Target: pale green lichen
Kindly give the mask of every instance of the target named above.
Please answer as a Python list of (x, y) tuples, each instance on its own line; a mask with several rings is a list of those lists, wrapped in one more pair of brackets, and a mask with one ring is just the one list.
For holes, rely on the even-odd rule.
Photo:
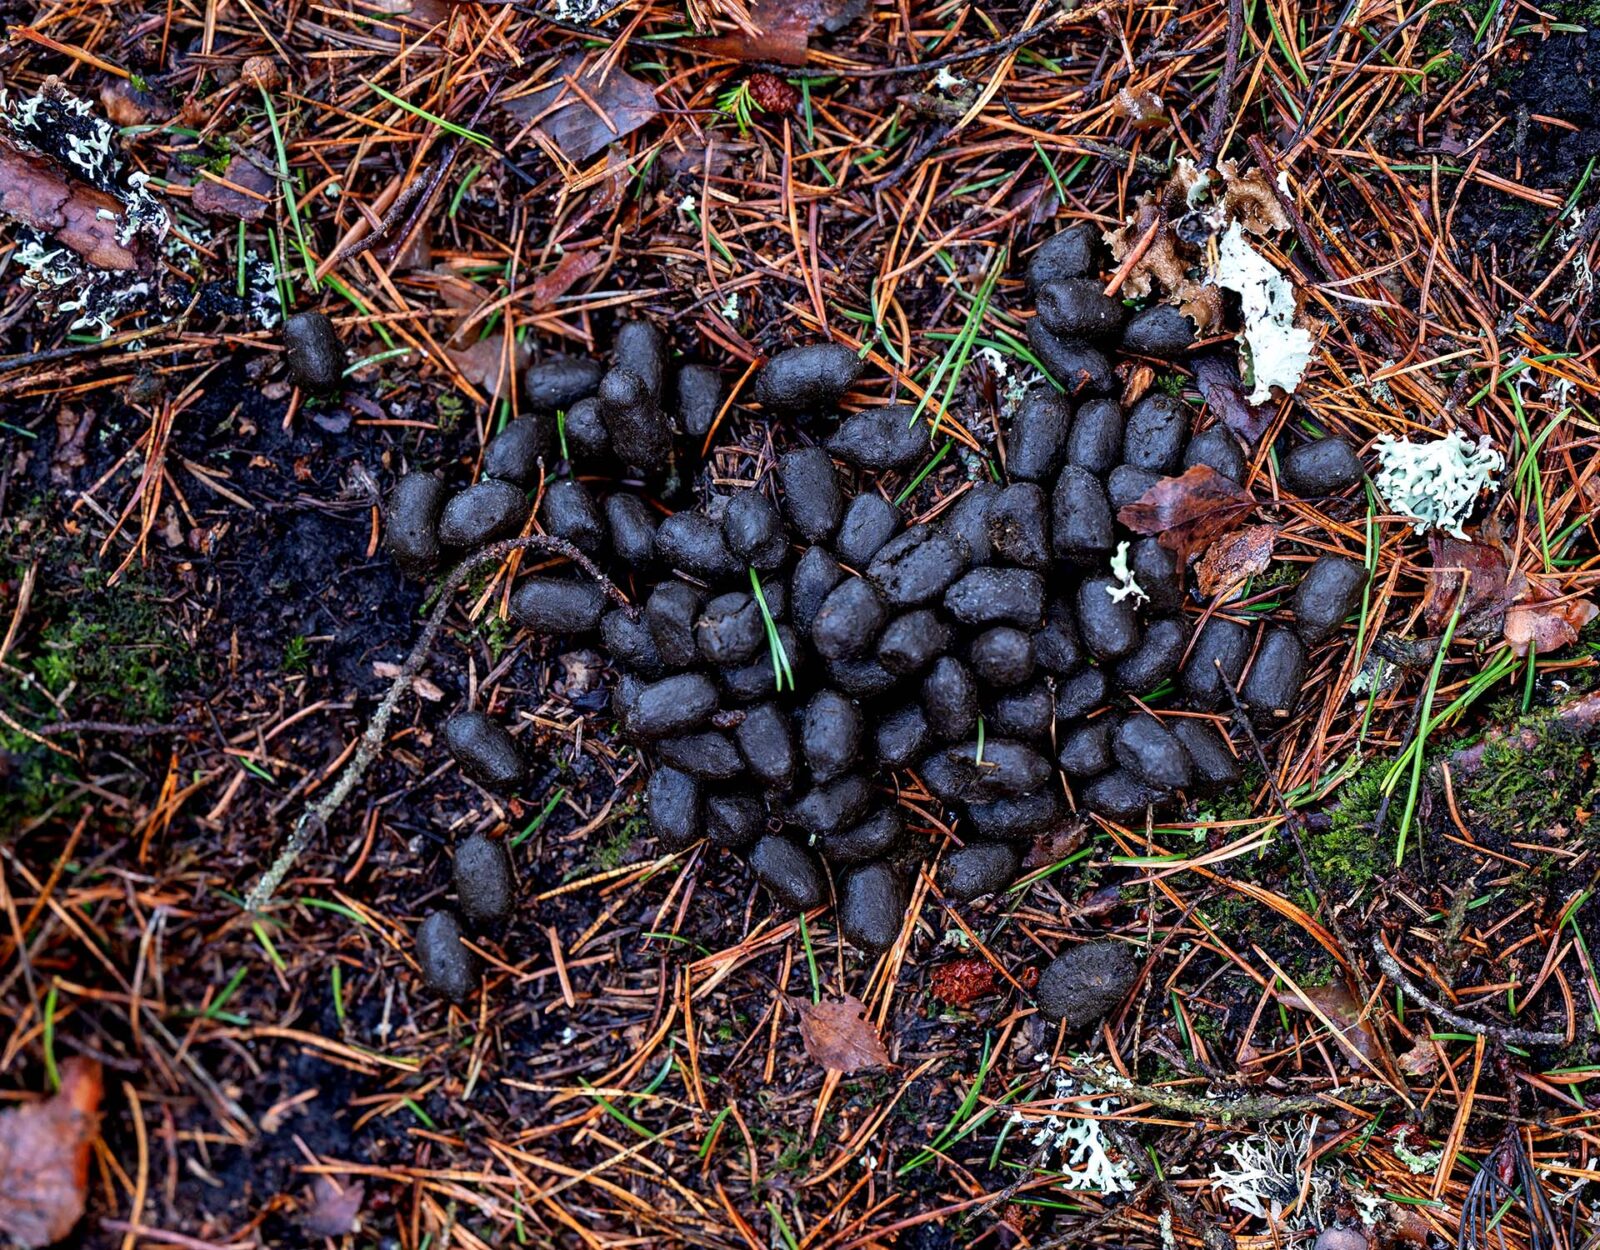
[(1140, 602), (1148, 601), (1148, 595), (1138, 584), (1134, 575), (1128, 564), (1129, 543), (1125, 541), (1119, 543), (1116, 553), (1110, 560), (1110, 572), (1118, 584), (1104, 588), (1113, 602), (1120, 603), (1131, 596)]
[(1380, 468), (1374, 480), (1378, 492), (1393, 511), (1411, 520), (1417, 534), (1434, 527), (1464, 540), (1463, 524), (1470, 515), (1480, 493), (1496, 484), (1495, 474), (1504, 468), (1504, 457), (1492, 447), (1489, 437), (1481, 436), (1475, 446), (1458, 431), (1452, 431), (1443, 438), (1424, 444), (1381, 434), (1376, 445)]

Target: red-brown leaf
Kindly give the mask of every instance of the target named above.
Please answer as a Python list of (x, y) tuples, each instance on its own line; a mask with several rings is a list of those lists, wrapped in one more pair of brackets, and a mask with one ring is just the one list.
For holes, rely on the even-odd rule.
[(198, 211), (255, 221), (265, 216), (270, 207), (274, 183), (269, 174), (245, 158), (234, 155), (222, 177), (230, 186), (202, 177), (195, 184), (191, 201)]
[(1361, 1001), (1353, 995), (1342, 980), (1335, 980), (1326, 986), (1304, 986), (1304, 1000), (1294, 993), (1279, 996), (1286, 1006), (1302, 1008), (1315, 1015), (1318, 1010), (1331, 1022), (1346, 1043), (1370, 1062), (1376, 1060), (1379, 1052), (1376, 1036), (1368, 1019), (1364, 1018)]
[(100, 1065), (92, 1060), (76, 1057), (65, 1060), (60, 1067), (61, 1090), (50, 1099), (0, 1112), (0, 1240), (8, 1238), (24, 1247), (45, 1247), (66, 1237), (82, 1216), (87, 1199), (90, 1147), (98, 1131), (102, 1084)]
[(601, 258), (601, 253), (596, 250), (578, 252), (567, 252), (560, 259), (552, 271), (534, 280), (531, 286), (531, 304), (536, 311), (547, 310), (576, 283), (595, 269)]
[(1536, 579), (1518, 577), (1519, 601), (1509, 608), (1505, 616), (1504, 636), (1516, 655), (1526, 655), (1531, 645), (1543, 657), (1577, 641), (1581, 628), (1600, 614), (1600, 607), (1588, 599), (1559, 599), (1552, 590)]
[(1162, 478), (1138, 500), (1119, 509), (1118, 520), (1135, 533), (1156, 536), (1160, 545), (1171, 551), (1184, 563), (1214, 538), (1235, 526), (1256, 506), (1251, 493), (1206, 465), (1196, 464), (1179, 476)]
[(849, 1075), (866, 1068), (886, 1066), (889, 1062), (887, 1051), (875, 1028), (866, 1018), (864, 1004), (853, 996), (847, 995), (841, 998), (825, 998), (816, 1003), (791, 1000), (797, 1008), (802, 1041), (809, 1058), (825, 1067)]
[(955, 1007), (964, 1007), (995, 990), (997, 981), (997, 974), (992, 964), (980, 957), (973, 956), (956, 959), (937, 966), (933, 971), (930, 981), (930, 992), (940, 1001)]
[(1236, 367), (1220, 356), (1207, 355), (1199, 358), (1194, 365), (1197, 385), (1210, 411), (1251, 448), (1255, 446), (1272, 423), (1274, 414), (1273, 408), (1249, 404)]
[(1463, 619), (1504, 607), (1507, 589), (1507, 559), (1499, 546), (1432, 533), (1428, 541), (1433, 564), (1428, 574), (1423, 603), (1423, 620), (1430, 633), (1439, 634), (1458, 605)]
[[(546, 88), (507, 103), (506, 111), (519, 121), (530, 122), (570, 161), (582, 162), (654, 118), (660, 111), (650, 85), (614, 67), (603, 73), (581, 53), (575, 53), (562, 60)], [(574, 81), (582, 92), (573, 89)]]
[(1248, 578), (1267, 570), (1272, 557), (1277, 530), (1274, 525), (1260, 524), (1247, 527), (1221, 537), (1209, 547), (1196, 565), (1197, 585), (1203, 595), (1210, 597), (1224, 591), (1232, 592)]
[(359, 1215), (365, 1196), (365, 1188), (362, 1182), (346, 1177), (341, 1187), (328, 1176), (319, 1175), (313, 1180), (311, 1202), (301, 1217), (302, 1228), (312, 1236), (322, 1238), (335, 1238), (347, 1236), (358, 1229), (360, 1224)]

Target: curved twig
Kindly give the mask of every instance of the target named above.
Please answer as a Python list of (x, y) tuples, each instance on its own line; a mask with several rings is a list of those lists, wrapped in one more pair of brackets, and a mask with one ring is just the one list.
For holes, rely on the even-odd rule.
[(1563, 1045), (1567, 1040), (1565, 1033), (1537, 1031), (1477, 1022), (1435, 1002), (1419, 988), (1383, 942), (1380, 935), (1374, 934), (1371, 939), (1371, 947), (1382, 972), (1420, 1007), (1461, 1031), (1490, 1038), (1503, 1044), (1528, 1045)]

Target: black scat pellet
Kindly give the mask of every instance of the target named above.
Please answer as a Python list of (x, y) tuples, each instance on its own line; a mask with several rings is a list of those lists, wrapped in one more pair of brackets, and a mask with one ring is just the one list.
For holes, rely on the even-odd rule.
[(772, 502), (757, 489), (744, 489), (729, 498), (721, 520), (721, 526), (724, 544), (737, 561), (761, 571), (769, 571), (782, 565), (788, 553), (788, 543), (781, 517)]
[(1096, 776), (1109, 770), (1115, 763), (1111, 747), (1112, 725), (1108, 718), (1103, 718), (1078, 724), (1061, 735), (1057, 762), (1062, 771), (1072, 778), (1082, 779)]
[(645, 789), (646, 812), (651, 831), (670, 852), (684, 849), (699, 839), (702, 833), (702, 786), (697, 779), (674, 768), (658, 766), (651, 775)]
[(1022, 685), (1032, 677), (1035, 670), (1035, 659), (1030, 635), (1016, 627), (1003, 625), (989, 628), (974, 638), (969, 648), (968, 659), (972, 672), (979, 682), (991, 687), (1008, 688)]
[(989, 543), (994, 557), (999, 561), (1042, 572), (1050, 568), (1052, 557), (1050, 507), (1044, 488), (1034, 481), (1013, 483), (1002, 490), (991, 507), (987, 516)]
[(1174, 718), (1169, 724), (1169, 730), (1182, 746), (1190, 759), (1195, 787), (1204, 792), (1219, 792), (1238, 784), (1242, 775), (1238, 760), (1229, 749), (1223, 737), (1207, 719), (1186, 716)]
[(1146, 712), (1135, 712), (1121, 719), (1112, 737), (1113, 753), (1117, 762), (1141, 781), (1155, 789), (1168, 790), (1183, 789), (1190, 784), (1192, 774), (1189, 758), (1178, 741), (1158, 718)]
[(954, 535), (965, 547), (967, 561), (974, 565), (988, 564), (992, 557), (989, 541), (989, 513), (1002, 488), (994, 482), (984, 480), (975, 482), (959, 496), (943, 517), (942, 527), (946, 533)]
[(606, 596), (595, 582), (560, 576), (536, 576), (522, 580), (512, 594), (509, 607), (510, 616), (518, 624), (537, 634), (584, 633), (597, 628), (608, 604)]
[(1077, 466), (1099, 476), (1104, 476), (1121, 461), (1124, 429), (1124, 416), (1120, 405), (1114, 398), (1089, 399), (1079, 406), (1070, 431), (1066, 451), (1066, 464)]
[(600, 622), (600, 639), (605, 652), (620, 668), (628, 670), (651, 681), (666, 675), (667, 669), (648, 624), (642, 615), (619, 608), (614, 608), (603, 615)]
[(540, 526), (547, 535), (567, 540), (590, 557), (599, 554), (605, 543), (605, 525), (596, 502), (586, 486), (574, 479), (562, 478), (547, 484), (539, 506), (537, 517)]
[(916, 772), (930, 793), (947, 805), (971, 798), (968, 789), (973, 771), (969, 765), (951, 757), (949, 752), (935, 749), (914, 764)]
[(864, 952), (877, 955), (892, 946), (906, 920), (907, 900), (905, 888), (898, 875), (890, 865), (880, 861), (861, 865), (844, 872), (839, 886), (838, 921), (840, 932), (851, 945)]
[(422, 979), (428, 989), (439, 996), (459, 1003), (469, 997), (477, 984), (480, 970), (479, 960), (465, 944), (463, 930), (456, 914), (440, 909), (429, 914), (419, 927), (415, 936), (415, 952)]
[(1169, 613), (1178, 611), (1183, 604), (1182, 570), (1174, 554), (1159, 543), (1156, 537), (1142, 537), (1131, 544), (1127, 565), (1134, 579), (1147, 596), (1144, 607), (1152, 613)]
[(1081, 639), (1090, 652), (1102, 661), (1114, 661), (1132, 652), (1140, 642), (1140, 630), (1132, 595), (1117, 600), (1111, 593), (1120, 585), (1115, 579), (1104, 575), (1087, 578), (1079, 585), (1075, 599), (1076, 618)]
[(761, 803), (752, 795), (741, 793), (709, 795), (704, 803), (706, 836), (714, 845), (731, 849), (740, 849), (754, 842), (763, 832), (765, 825), (765, 814)]
[(412, 472), (401, 477), (392, 489), (386, 507), (384, 541), (385, 547), (403, 571), (412, 576), (421, 576), (437, 565), (442, 551), (437, 527), (448, 494), (442, 480), (432, 473)]
[(574, 460), (587, 462), (604, 459), (610, 453), (610, 441), (597, 398), (591, 397), (579, 401), (567, 410), (560, 426), (567, 456)]
[(1359, 605), (1368, 579), (1368, 572), (1364, 564), (1337, 556), (1323, 555), (1312, 564), (1297, 587), (1291, 604), (1297, 630), (1308, 645), (1316, 645), (1334, 634)]
[(863, 716), (855, 703), (836, 691), (824, 689), (810, 698), (802, 712), (800, 724), (801, 750), (814, 781), (825, 784), (844, 774), (858, 761), (864, 730)]
[(844, 578), (846, 574), (831, 553), (821, 546), (813, 546), (806, 549), (795, 563), (789, 582), (790, 618), (801, 632), (809, 634), (817, 612), (828, 595)]
[(1122, 350), (1131, 354), (1170, 359), (1186, 354), (1197, 340), (1194, 322), (1176, 306), (1162, 303), (1153, 305), (1132, 316), (1124, 326), (1121, 339)]
[(625, 463), (652, 477), (663, 473), (671, 459), (672, 449), (670, 429), (647, 382), (630, 368), (614, 367), (603, 376), (596, 397), (600, 417), (605, 427), (612, 450)]
[(567, 411), (578, 402), (595, 394), (604, 371), (599, 362), (587, 358), (556, 355), (530, 365), (524, 374), (523, 381), (529, 409), (539, 412)]
[(528, 415), (510, 422), (491, 439), (485, 448), (482, 464), (482, 476), (509, 481), (526, 490), (538, 482), (540, 461), (549, 458), (554, 444), (554, 422), (546, 415)]
[(1027, 740), (1048, 738), (1054, 721), (1054, 696), (1048, 685), (1042, 681), (1036, 681), (1019, 688), (999, 691), (991, 698), (986, 723), (988, 729), (999, 735)]
[(1030, 292), (1035, 292), (1047, 282), (1082, 277), (1091, 273), (1096, 265), (1097, 240), (1094, 227), (1080, 221), (1045, 240), (1031, 255), (1026, 266), (1026, 283)]
[(1180, 678), (1183, 691), (1194, 706), (1207, 710), (1229, 705), (1228, 686), (1236, 687), (1250, 651), (1250, 632), (1244, 625), (1214, 615), (1202, 627), (1192, 645)]
[(847, 829), (828, 834), (821, 841), (823, 856), (831, 862), (842, 865), (861, 863), (887, 856), (895, 849), (903, 834), (903, 823), (897, 811), (891, 807), (884, 807)]
[(834, 550), (842, 563), (859, 571), (865, 569), (873, 557), (899, 530), (901, 523), (900, 510), (877, 493), (867, 492), (854, 497), (848, 505), (834, 539)]
[(1067, 401), (1051, 386), (1039, 383), (1025, 393), (1006, 438), (1006, 471), (1012, 480), (1045, 483), (1052, 482), (1064, 462), (1071, 423), (1071, 412)]
[(285, 322), (283, 328), (286, 363), (290, 379), (300, 389), (314, 393), (323, 394), (336, 391), (341, 387), (347, 356), (332, 321), (323, 313), (315, 310), (293, 314)]
[(924, 754), (932, 738), (925, 714), (919, 704), (911, 704), (886, 713), (878, 721), (875, 732), (875, 745), (878, 762), (886, 768), (906, 768)]
[(907, 470), (930, 456), (931, 450), (927, 423), (918, 416), (914, 421), (915, 405), (900, 403), (862, 411), (845, 419), (826, 442), (827, 450), (833, 455), (860, 468), (878, 472)]
[(1175, 675), (1188, 642), (1189, 629), (1183, 618), (1167, 617), (1149, 621), (1144, 625), (1143, 635), (1138, 647), (1115, 663), (1114, 670), (1117, 685), (1130, 694), (1145, 695), (1152, 691), (1162, 682)]
[(438, 529), (439, 540), (444, 546), (454, 548), (477, 548), (495, 540), (514, 536), (521, 530), (529, 515), (530, 505), (525, 493), (513, 484), (493, 479), (485, 479), (451, 496), (441, 511)]
[(683, 673), (641, 686), (627, 708), (626, 728), (633, 737), (647, 740), (681, 735), (697, 729), (707, 722), (716, 710), (718, 702), (716, 689), (708, 677), (699, 673)]
[(1238, 442), (1220, 422), (1192, 436), (1185, 450), (1182, 465), (1185, 469), (1201, 464), (1208, 466), (1225, 478), (1242, 485), (1248, 467)]
[(901, 677), (884, 668), (874, 656), (867, 655), (856, 658), (840, 660), (825, 660), (824, 667), (826, 678), (830, 685), (853, 698), (864, 700), (876, 698), (893, 690), (901, 683)]
[(968, 826), (980, 839), (1021, 842), (1029, 840), (1056, 827), (1063, 820), (1064, 810), (1058, 786), (1053, 782), (1048, 786), (1021, 796), (967, 803), (962, 828), (964, 837)]
[(778, 457), (776, 472), (784, 513), (803, 540), (809, 543), (824, 542), (831, 537), (842, 519), (844, 508), (844, 495), (838, 474), (827, 452), (818, 446), (787, 451)]
[(1109, 684), (1103, 670), (1097, 667), (1087, 667), (1078, 673), (1058, 682), (1056, 693), (1056, 715), (1059, 720), (1070, 721), (1080, 718), (1104, 705), (1109, 693)]
[(704, 600), (697, 590), (683, 582), (673, 580), (660, 583), (651, 592), (645, 603), (644, 614), (662, 660), (669, 668), (677, 669), (689, 667), (699, 662), (699, 652), (694, 633), (694, 625), (700, 614)]
[(884, 622), (886, 612), (883, 600), (869, 582), (860, 577), (848, 577), (830, 592), (813, 619), (811, 630), (812, 641), (818, 653), (827, 660), (847, 660), (859, 657), (873, 644)]
[(1143, 397), (1127, 415), (1124, 426), (1122, 461), (1129, 465), (1163, 475), (1175, 473), (1180, 465), (1190, 423), (1188, 410), (1181, 401), (1165, 394), (1155, 393)]
[(643, 381), (652, 400), (660, 402), (666, 362), (667, 350), (664, 338), (660, 330), (649, 321), (634, 319), (622, 321), (618, 326), (613, 341), (612, 363), (614, 369), (621, 368), (632, 372)]
[(820, 868), (810, 853), (786, 837), (768, 834), (757, 841), (749, 856), (748, 862), (752, 873), (781, 909), (791, 911), (807, 911), (825, 902), (825, 884)]
[(1280, 481), (1293, 494), (1307, 498), (1321, 497), (1339, 493), (1362, 481), (1363, 467), (1351, 444), (1340, 438), (1325, 438), (1295, 447), (1280, 459)]
[(1126, 769), (1119, 767), (1092, 779), (1083, 786), (1079, 796), (1082, 806), (1093, 812), (1125, 824), (1142, 820), (1148, 808), (1161, 802), (1168, 797), (1167, 793), (1145, 784)]
[(842, 396), (863, 373), (864, 363), (850, 348), (834, 343), (819, 343), (788, 348), (776, 353), (757, 373), (752, 388), (754, 401), (777, 414), (799, 415), (836, 410)]
[(789, 716), (774, 703), (766, 702), (750, 708), (734, 731), (735, 743), (752, 775), (766, 786), (781, 790), (786, 789), (793, 783), (798, 767), (798, 759)]
[(464, 775), (488, 789), (503, 791), (516, 788), (527, 780), (527, 767), (514, 739), (505, 727), (480, 710), (469, 710), (457, 713), (444, 723), (442, 733), (444, 744)]
[(635, 568), (641, 568), (653, 562), (655, 557), (655, 537), (659, 522), (659, 515), (637, 495), (618, 492), (607, 497), (603, 508), (607, 533), (612, 551), (624, 562)]
[(939, 872), (940, 885), (946, 895), (963, 902), (1005, 890), (1016, 878), (1022, 859), (1017, 848), (1006, 843), (988, 842), (974, 842), (950, 851), (941, 862)]
[(820, 838), (858, 823), (867, 814), (872, 802), (872, 791), (867, 781), (859, 775), (851, 774), (831, 782), (815, 785), (787, 807), (787, 818), (806, 833)]
[(1241, 700), (1250, 711), (1252, 718), (1257, 724), (1268, 725), (1286, 720), (1292, 713), (1300, 695), (1307, 662), (1306, 646), (1291, 628), (1271, 625), (1265, 632), (1239, 692)]
[(1129, 465), (1120, 465), (1112, 470), (1106, 481), (1106, 495), (1113, 513), (1139, 500), (1153, 487), (1162, 480), (1163, 475), (1150, 470)]
[[(747, 703), (769, 698), (777, 691), (780, 669), (775, 667), (769, 647), (764, 647), (746, 664), (721, 669), (719, 675), (724, 691), (732, 702)], [(776, 627), (776, 632), (789, 662), (788, 672), (792, 672), (797, 682), (803, 680), (805, 653), (796, 634), (787, 622), (779, 622)]]
[(923, 671), (937, 656), (947, 653), (954, 640), (953, 630), (932, 609), (922, 608), (903, 613), (889, 621), (880, 635), (876, 647), (877, 658), (884, 667), (895, 674), (908, 675)]
[(1108, 360), (1103, 353), (1081, 341), (1062, 338), (1052, 334), (1036, 316), (1028, 322), (1027, 335), (1033, 353), (1069, 396), (1088, 395), (1107, 395), (1117, 388), (1117, 378)]
[(509, 917), (515, 902), (515, 881), (510, 857), (503, 840), (490, 838), (480, 833), (474, 833), (457, 846), (453, 864), (453, 882), (461, 915), (471, 924), (484, 925), (500, 923)]
[(765, 623), (758, 604), (749, 592), (737, 591), (713, 597), (706, 605), (695, 625), (696, 640), (701, 656), (709, 663), (716, 666), (737, 666), (749, 662), (768, 646)]
[(1012, 624), (1025, 629), (1035, 629), (1042, 623), (1044, 608), (1044, 581), (1038, 573), (1027, 569), (986, 567), (968, 571), (944, 595), (944, 606), (951, 615), (964, 625)]
[(941, 656), (934, 663), (921, 684), (921, 701), (931, 731), (935, 738), (949, 742), (960, 740), (974, 731), (979, 713), (978, 688), (971, 671), (959, 661), (949, 656)]
[(1119, 942), (1103, 941), (1076, 946), (1058, 956), (1042, 973), (1035, 991), (1036, 1002), (1044, 1019), (1065, 1024), (1073, 1032), (1095, 1023), (1116, 1008), (1138, 978), (1138, 965), (1127, 945)]
[(743, 767), (742, 760), (736, 747), (727, 735), (713, 730), (661, 738), (655, 741), (654, 748), (660, 760), (667, 765), (706, 781), (727, 781), (741, 774)]
[(684, 510), (676, 513), (662, 521), (656, 532), (656, 552), (658, 559), (672, 568), (705, 581), (714, 581), (739, 577), (745, 569), (725, 545), (719, 525), (701, 512)]
[(1035, 291), (1038, 318), (1051, 333), (1062, 339), (1100, 339), (1116, 334), (1121, 327), (1126, 312), (1121, 301), (1105, 294), (1102, 283), (1092, 278), (1063, 278), (1044, 283)]
[(1023, 796), (1050, 783), (1053, 772), (1052, 765), (1039, 751), (1027, 743), (1005, 738), (986, 738), (981, 750), (977, 741), (969, 741), (938, 753), (953, 769), (960, 779), (958, 797), (971, 801)]
[(623, 669), (611, 692), (610, 709), (613, 717), (620, 723), (625, 725), (640, 692), (649, 681)]
[(887, 603), (894, 608), (908, 608), (935, 602), (966, 568), (971, 557), (969, 544), (959, 535), (939, 526), (917, 525), (892, 539), (878, 552), (865, 570), (866, 576), (877, 588)]
[(1100, 566), (1113, 549), (1115, 532), (1112, 512), (1105, 489), (1100, 480), (1083, 467), (1071, 464), (1062, 469), (1052, 492), (1052, 541), (1055, 553), (1061, 559), (1080, 567)]
[(1076, 672), (1083, 664), (1083, 654), (1076, 626), (1072, 619), (1070, 602), (1064, 598), (1058, 597), (1052, 599), (1047, 607), (1046, 623), (1032, 634), (1036, 662), (1043, 671), (1057, 677), (1064, 677)]
[(723, 396), (721, 377), (716, 369), (708, 365), (691, 363), (685, 365), (678, 371), (675, 384), (677, 412), (686, 434), (692, 439), (703, 440), (712, 427), (722, 404)]

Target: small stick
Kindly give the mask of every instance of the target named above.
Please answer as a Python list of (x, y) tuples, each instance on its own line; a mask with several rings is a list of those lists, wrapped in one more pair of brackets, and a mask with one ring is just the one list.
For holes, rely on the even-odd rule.
[(1374, 934), (1371, 939), (1371, 946), (1378, 964), (1383, 973), (1420, 1007), (1457, 1029), (1474, 1035), (1487, 1037), (1501, 1044), (1554, 1046), (1565, 1044), (1567, 1040), (1565, 1033), (1538, 1031), (1476, 1022), (1432, 1000), (1416, 985), (1382, 941), (1381, 935)]
[(1209, 169), (1214, 165), (1222, 147), (1224, 133), (1227, 129), (1235, 79), (1237, 75), (1244, 23), (1243, 0), (1229, 0), (1224, 66), (1214, 94), (1205, 132), (1202, 139), (1200, 169)]
[(610, 599), (629, 612), (636, 611), (624, 595), (589, 558), (568, 541), (545, 535), (535, 535), (493, 543), (463, 560), (442, 583), (434, 606), (419, 637), (392, 682), (359, 741), (355, 753), (328, 792), (300, 815), (282, 851), (248, 894), (244, 906), (251, 913), (261, 913), (318, 830), (343, 803), (380, 753), (394, 709), (419, 673), (451, 607), (454, 594), (475, 571), (499, 561), (515, 550), (530, 549), (570, 559), (600, 585)]

